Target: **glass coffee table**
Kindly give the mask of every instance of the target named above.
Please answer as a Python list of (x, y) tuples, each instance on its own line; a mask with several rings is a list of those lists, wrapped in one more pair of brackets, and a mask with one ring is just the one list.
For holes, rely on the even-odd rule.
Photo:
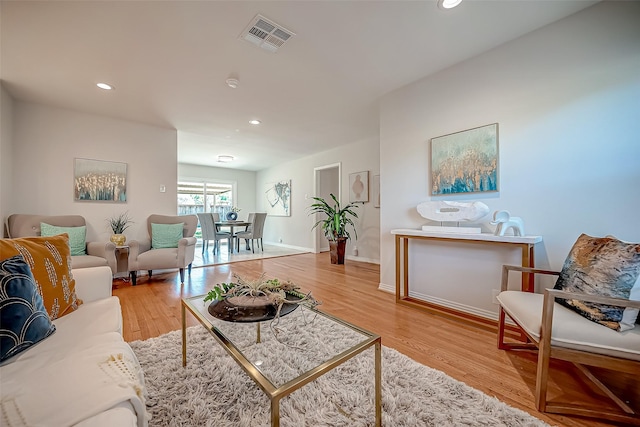
[[(250, 323), (222, 321), (208, 313), (209, 302), (204, 302), (204, 295), (182, 299), (182, 345), (183, 367), (187, 362), (186, 310), (190, 312), (262, 390), (270, 398), (272, 427), (279, 427), (280, 415), (280, 400), (367, 349), (374, 346), (374, 386), (375, 426), (381, 427), (381, 337), (321, 311), (300, 306), (290, 314), (279, 319), (277, 323), (277, 340), (272, 331), (269, 321)], [(341, 339), (327, 340), (326, 334), (333, 334)], [(268, 357), (275, 354), (279, 357)], [(324, 333), (324, 339), (319, 333)]]

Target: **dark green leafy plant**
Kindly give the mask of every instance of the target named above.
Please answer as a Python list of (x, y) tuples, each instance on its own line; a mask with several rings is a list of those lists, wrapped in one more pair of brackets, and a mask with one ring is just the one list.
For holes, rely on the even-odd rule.
[(107, 220), (114, 234), (123, 234), (126, 229), (133, 223), (132, 219), (128, 216), (128, 212), (124, 212), (117, 216), (115, 216)]
[(220, 300), (226, 295), (228, 291), (236, 285), (235, 283), (219, 283), (211, 290), (205, 295), (204, 302), (216, 300)]
[(312, 197), (317, 202), (310, 206), (310, 215), (318, 213), (326, 215), (326, 218), (319, 220), (311, 229), (315, 228), (320, 224), (326, 238), (330, 240), (337, 240), (344, 237), (351, 238), (346, 226), (350, 225), (353, 229), (354, 234), (357, 240), (357, 233), (351, 217), (358, 218), (357, 214), (352, 209), (359, 207), (352, 203), (341, 208), (340, 203), (334, 195), (330, 195), (334, 202), (333, 207), (322, 198), (318, 197)]

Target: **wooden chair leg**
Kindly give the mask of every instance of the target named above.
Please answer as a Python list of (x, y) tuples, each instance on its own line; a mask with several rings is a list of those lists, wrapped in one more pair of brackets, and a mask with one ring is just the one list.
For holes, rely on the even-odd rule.
[(130, 271), (130, 274), (132, 286), (136, 286), (137, 271)]
[(535, 396), (537, 409), (542, 412), (545, 412), (547, 400), (547, 392), (549, 369), (549, 357), (550, 349), (547, 348), (546, 355), (544, 349), (544, 344), (541, 344), (539, 351), (536, 380), (536, 389)]
[(538, 348), (538, 361), (536, 377), (536, 391), (535, 396), (537, 409), (544, 413), (547, 405), (547, 391), (549, 368), (551, 349), (551, 341), (552, 323), (555, 299), (546, 294), (543, 304), (542, 323)]
[(150, 279), (152, 275), (152, 270), (148, 270), (148, 275)]
[(508, 348), (509, 347), (505, 345), (504, 340), (505, 318), (506, 316), (504, 310), (500, 306), (499, 313), (499, 319), (498, 340), (498, 348), (503, 350)]
[(181, 284), (185, 283), (184, 282), (184, 268), (180, 268), (179, 271)]

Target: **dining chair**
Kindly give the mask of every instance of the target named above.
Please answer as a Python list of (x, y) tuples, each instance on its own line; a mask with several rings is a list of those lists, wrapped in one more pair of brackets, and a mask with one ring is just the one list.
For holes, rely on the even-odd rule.
[(219, 214), (217, 213), (197, 213), (201, 225), (203, 245), (202, 252), (203, 254), (208, 249), (209, 241), (214, 240), (213, 254), (219, 253), (219, 241), (226, 238), (229, 242), (229, 247), (231, 247), (232, 241), (231, 233), (218, 231), (215, 223), (220, 221)]
[(240, 239), (244, 239), (248, 242), (250, 239), (251, 243), (251, 249), (252, 253), (255, 253), (254, 248), (254, 241), (258, 241), (257, 243), (263, 252), (264, 251), (263, 244), (263, 235), (264, 225), (267, 213), (250, 213), (247, 222), (251, 223), (245, 231), (235, 232), (234, 237), (238, 243), (238, 252), (240, 248)]

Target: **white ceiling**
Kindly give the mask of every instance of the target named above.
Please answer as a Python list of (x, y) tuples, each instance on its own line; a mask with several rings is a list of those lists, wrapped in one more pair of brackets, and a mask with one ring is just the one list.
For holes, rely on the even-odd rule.
[[(465, 0), (456, 10), (439, 10), (435, 0), (407, 1), (233, 1), (2, 1), (0, 78), (11, 95), (16, 99), (125, 119), (178, 130), (178, 162), (256, 170), (378, 135), (377, 100), (385, 94), (592, 5), (597, 1), (567, 0)], [(277, 53), (269, 53), (239, 38), (241, 32), (258, 13), (296, 33)], [(241, 80), (238, 89), (228, 88), (224, 82), (231, 74)], [(217, 163), (218, 154), (232, 154), (237, 160), (230, 164)], [(101, 80), (116, 86), (114, 91), (106, 92), (94, 87)], [(258, 127), (247, 122), (254, 117), (263, 121)]]

